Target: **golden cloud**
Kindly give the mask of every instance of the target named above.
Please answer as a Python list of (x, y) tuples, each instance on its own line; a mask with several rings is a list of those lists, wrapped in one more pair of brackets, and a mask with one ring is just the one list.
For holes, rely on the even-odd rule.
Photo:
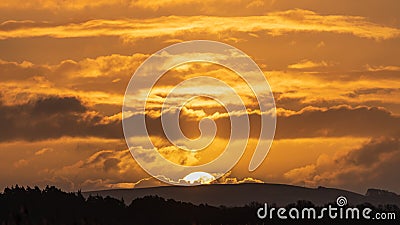
[(14, 26), (14, 29), (0, 31), (0, 39), (39, 37), (67, 38), (76, 37), (115, 36), (121, 37), (125, 40), (134, 40), (146, 38), (163, 37), (161, 36), (173, 38), (186, 33), (197, 33), (222, 34), (228, 32), (243, 32), (247, 33), (258, 32), (264, 32), (270, 35), (280, 35), (292, 32), (329, 32), (343, 34), (350, 34), (358, 37), (379, 40), (391, 39), (399, 37), (400, 31), (398, 28), (390, 27), (370, 22), (365, 17), (338, 15), (320, 15), (314, 12), (306, 10), (297, 9), (270, 13), (263, 16), (231, 17), (201, 16), (173, 16), (145, 19), (104, 20), (100, 19), (87, 21), (82, 23), (72, 23), (60, 25), (34, 26)]
[(49, 9), (58, 10), (62, 9), (73, 10), (88, 8), (92, 8), (101, 6), (114, 5), (121, 1), (100, 0), (96, 1), (87, 1), (73, 0), (63, 1), (43, 0), (39, 0), (27, 1), (19, 0), (11, 1), (7, 0), (0, 3), (0, 8), (35, 9)]
[(377, 71), (395, 71), (399, 72), (400, 70), (400, 66), (388, 65), (372, 66), (371, 66), (367, 64), (366, 66), (365, 66), (368, 71), (376, 72)]
[(325, 61), (316, 62), (309, 60), (302, 60), (301, 62), (289, 65), (288, 68), (291, 69), (308, 69), (315, 68), (326, 67), (330, 65), (330, 64)]
[[(155, 0), (151, 1), (141, 0), (126, 0), (122, 1), (118, 0), (100, 0), (96, 1), (74, 0), (63, 1), (43, 0), (34, 0), (30, 1), (16, 0), (15, 1), (5, 0), (0, 3), (0, 8), (35, 9), (63, 10), (83, 10), (88, 8), (92, 8), (108, 6), (114, 6), (119, 5), (130, 8), (135, 8), (150, 9), (154, 11), (162, 7), (171, 7), (178, 6), (183, 4), (188, 5), (199, 5), (204, 6), (217, 3), (222, 1), (214, 0), (205, 0), (201, 1), (193, 0)], [(243, 5), (247, 8), (259, 7), (265, 4), (263, 1), (257, 0), (224, 0), (221, 2), (227, 3), (233, 3), (239, 5)]]

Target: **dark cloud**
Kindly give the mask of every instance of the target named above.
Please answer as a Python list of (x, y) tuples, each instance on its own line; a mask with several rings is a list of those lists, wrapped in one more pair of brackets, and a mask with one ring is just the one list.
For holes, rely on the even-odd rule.
[(83, 106), (79, 100), (73, 97), (65, 97), (61, 98), (57, 97), (49, 97), (51, 98), (40, 99), (36, 101), (33, 107), (32, 112), (33, 115), (40, 115), (66, 113), (76, 112), (79, 113), (83, 113), (88, 109), (84, 106)]
[(393, 153), (400, 153), (400, 138), (387, 137), (385, 138), (374, 139), (370, 141), (370, 142), (359, 149), (358, 150), (349, 152), (343, 159), (346, 163), (352, 164), (358, 166), (362, 166), (367, 167), (372, 166), (380, 161), (382, 156), (386, 154), (387, 155)]
[(110, 119), (88, 108), (78, 99), (74, 97), (49, 97), (34, 101), (21, 105), (14, 105), (10, 106), (0, 103), (0, 123), (3, 126), (0, 141), (25, 140), (31, 141), (55, 138), (66, 136), (75, 137), (89, 137), (91, 136), (109, 138), (121, 138), (122, 134), (121, 121), (116, 119)]
[[(346, 59), (346, 61), (342, 64), (339, 65), (342, 66), (338, 69), (346, 70), (346, 72), (330, 70), (330, 71), (319, 72), (311, 73), (316, 77), (317, 77), (323, 81), (328, 81), (332, 80), (339, 81), (348, 82), (364, 80), (373, 81), (377, 81), (379, 82), (383, 80), (387, 80), (398, 81), (399, 77), (400, 71), (381, 70), (377, 71), (369, 71), (365, 69), (361, 63), (359, 64), (354, 63), (351, 65), (350, 59)], [(382, 53), (381, 57), (387, 59), (386, 62), (382, 59), (377, 60), (376, 63), (386, 64), (398, 64), (391, 59), (392, 55), (384, 56)], [(367, 55), (372, 58), (372, 51), (377, 50), (379, 46), (372, 46)], [(340, 57), (338, 52), (335, 52), (336, 61), (340, 61), (339, 57)], [(393, 55), (394, 58), (398, 56)], [(353, 57), (357, 57), (355, 54)], [(371, 48), (374, 47), (374, 49)]]
[(289, 171), (284, 175), (294, 180), (296, 184), (323, 185), (330, 186), (334, 186), (357, 191), (361, 193), (366, 191), (369, 188), (374, 188), (390, 190), (400, 193), (398, 178), (399, 176), (397, 172), (400, 164), (400, 138), (397, 136), (390, 137), (378, 138), (373, 139), (359, 148), (350, 151), (344, 154), (338, 154), (332, 157), (325, 156), (320, 159), (314, 164), (309, 165)]
[(298, 111), (305, 107), (310, 105), (311, 104), (307, 103), (302, 102), (307, 98), (303, 97), (277, 97), (279, 98), (275, 98), (276, 107), (281, 108), (285, 108), (283, 109)]
[[(326, 110), (320, 110), (312, 109), (299, 111), (300, 113), (288, 116), (278, 116), (276, 128), (275, 139), (298, 138), (323, 137), (340, 137), (344, 136), (367, 137), (376, 137), (394, 134), (400, 130), (400, 118), (392, 114), (388, 111), (382, 108), (370, 107), (365, 107), (335, 106)], [(253, 114), (249, 116), (251, 126), (250, 137), (258, 137), (260, 129), (260, 116), (257, 114)], [(216, 123), (218, 127), (224, 129), (220, 133), (223, 138), (229, 138), (230, 124), (228, 118), (219, 118)]]
[(3, 82), (10, 81), (19, 81), (24, 80), (31, 79), (35, 76), (45, 76), (49, 74), (49, 69), (44, 67), (45, 66), (40, 66), (34, 65), (28, 62), (22, 63), (11, 62), (1, 61), (0, 59), (0, 65), (1, 77)]
[[(383, 108), (371, 107), (365, 107), (335, 106), (328, 109), (305, 109), (296, 114), (285, 116), (278, 116), (275, 137), (275, 139), (309, 138), (318, 137), (342, 137), (346, 136), (363, 137), (371, 137), (390, 136), (400, 131), (400, 118)], [(163, 130), (160, 117), (155, 118), (146, 116), (146, 122), (149, 135), (159, 137), (165, 140), (159, 147), (165, 147), (171, 143), (167, 140)], [(195, 138), (200, 136), (199, 123), (195, 119), (184, 116), (180, 116), (180, 126), (184, 134), (190, 138)], [(215, 120), (217, 127), (217, 137), (228, 139), (231, 133), (230, 120), (228, 117), (220, 117)], [(250, 127), (250, 137), (258, 138), (260, 133), (260, 117), (257, 113), (249, 115)], [(128, 131), (128, 136), (143, 136), (147, 134), (142, 131), (135, 130)], [(137, 123), (141, 120), (140, 116), (133, 116), (128, 120), (133, 120), (133, 124)], [(177, 134), (170, 134), (174, 138)], [(241, 129), (239, 127), (232, 129)], [(239, 136), (243, 137), (243, 134)]]
[(104, 161), (104, 171), (107, 172), (111, 170), (119, 170), (119, 166), (117, 165), (122, 161), (119, 159), (115, 158), (111, 158)]
[(400, 90), (400, 89), (392, 88), (368, 88), (364, 89), (358, 89), (346, 95), (349, 97), (354, 98), (358, 97), (362, 95), (377, 94), (383, 94), (387, 95), (399, 90)]
[(346, 106), (334, 107), (324, 111), (322, 110), (304, 110), (300, 113), (285, 117), (278, 117), (276, 134), (275, 138), (289, 138), (312, 137), (329, 137), (352, 136), (358, 136), (375, 137), (387, 135), (391, 135), (400, 129), (400, 118), (381, 108), (371, 107), (361, 107), (353, 108)]
[(51, 25), (47, 22), (40, 22), (29, 20), (17, 21), (13, 20), (10, 20), (0, 23), (0, 30), (4, 31), (8, 31), (17, 29), (33, 27), (47, 27)]
[[(56, 138), (65, 136), (76, 137), (86, 137), (123, 138), (120, 119), (111, 119), (87, 107), (78, 99), (74, 97), (47, 97), (21, 105), (12, 106), (0, 104), (0, 122), (4, 128), (0, 137), (0, 141), (25, 140), (31, 141)], [(370, 107), (362, 107), (336, 106), (326, 110), (316, 109), (306, 109), (289, 116), (278, 116), (275, 139), (292, 138), (356, 136), (363, 137), (374, 137), (392, 135), (400, 130), (400, 118), (382, 108)], [(199, 136), (198, 122), (193, 118), (182, 115), (180, 124), (183, 131), (191, 139)], [(149, 134), (165, 138), (162, 128), (160, 118), (146, 117)], [(226, 116), (216, 120), (218, 137), (229, 138), (230, 132), (230, 120)], [(258, 137), (260, 128), (260, 118), (256, 113), (249, 116), (251, 126), (250, 137)]]
[[(294, 111), (298, 112), (307, 107), (324, 108), (333, 108), (338, 106), (345, 105), (354, 108), (361, 106), (376, 107), (384, 108), (392, 112), (400, 112), (400, 104), (391, 100), (396, 99), (398, 89), (392, 88), (371, 88), (369, 89), (357, 89), (344, 95), (345, 96), (350, 98), (327, 99), (321, 98), (313, 99), (309, 99), (306, 97), (287, 97), (282, 94), (274, 94), (275, 98), (276, 107), (282, 109)], [(369, 94), (379, 95), (379, 97), (374, 96), (371, 99), (357, 98), (363, 95), (367, 95)], [(388, 94), (394, 97), (392, 98), (387, 98)]]

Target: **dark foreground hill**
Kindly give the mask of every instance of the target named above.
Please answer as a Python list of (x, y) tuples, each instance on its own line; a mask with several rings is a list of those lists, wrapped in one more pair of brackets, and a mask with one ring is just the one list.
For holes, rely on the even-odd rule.
[(343, 196), (347, 198), (349, 204), (355, 205), (367, 202), (373, 205), (395, 204), (400, 206), (400, 196), (390, 192), (372, 189), (368, 190), (365, 196), (363, 195), (348, 191), (337, 189), (320, 187), (318, 188), (308, 188), (289, 185), (277, 184), (270, 184), (249, 183), (245, 184), (221, 184), (194, 186), (190, 187), (182, 186), (167, 186), (148, 188), (126, 189), (118, 189), (88, 192), (82, 193), (86, 197), (90, 195), (110, 196), (119, 199), (123, 198), (125, 201), (130, 202), (134, 199), (151, 195), (156, 195), (166, 199), (172, 199), (185, 202), (189, 202), (195, 204), (206, 204), (216, 206), (224, 205), (225, 206), (242, 206), (252, 202), (267, 203), (274, 203), (280, 206), (284, 206), (288, 204), (293, 203), (299, 200), (306, 200), (311, 202), (316, 205), (323, 205), (330, 202), (334, 202), (339, 196)]
[[(88, 225), (186, 225), (194, 224), (199, 225), (220, 225), (224, 224), (228, 225), (273, 224), (334, 224), (399, 224), (400, 210), (398, 206), (390, 204), (376, 206), (366, 203), (355, 206), (361, 210), (368, 208), (372, 210), (372, 215), (381, 214), (392, 215), (391, 220), (377, 220), (361, 218), (348, 220), (339, 218), (329, 218), (325, 215), (322, 219), (296, 218), (289, 218), (285, 220), (276, 217), (259, 219), (256, 212), (265, 205), (255, 202), (240, 207), (212, 206), (205, 204), (198, 205), (154, 196), (148, 196), (135, 199), (131, 202), (121, 199), (96, 195), (89, 195), (86, 199), (81, 192), (73, 193), (66, 193), (54, 187), (47, 187), (43, 190), (36, 188), (15, 187), (7, 188), (0, 195), (0, 225), (51, 225), (55, 224)], [(246, 185), (232, 186), (212, 185), (192, 188), (174, 187), (146, 190), (169, 190), (180, 191), (186, 195), (198, 193), (201, 197), (203, 191), (208, 190), (212, 197), (217, 194), (226, 195), (236, 193), (236, 197), (241, 199), (241, 195), (249, 196), (248, 193), (237, 193), (238, 190), (254, 191), (254, 194), (264, 193), (262, 189), (268, 189), (269, 185)], [(348, 192), (332, 189), (324, 190), (320, 189), (314, 190), (279, 185), (273, 186), (276, 190), (275, 194), (287, 194), (291, 196), (296, 194), (287, 191), (301, 190), (297, 193), (318, 192), (322, 190), (322, 194), (329, 194), (336, 197), (336, 194), (346, 194), (350, 199), (360, 197), (360, 195), (352, 195)], [(311, 208), (320, 211), (329, 205), (318, 206), (309, 201), (299, 200), (285, 206), (287, 211), (295, 209), (301, 212)], [(390, 195), (390, 193), (375, 190), (370, 193), (368, 197)], [(311, 194), (298, 198), (306, 198), (316, 196)], [(338, 207), (332, 200), (329, 206)], [(284, 197), (276, 197), (277, 201)], [(123, 193), (119, 189), (117, 193)], [(136, 190), (126, 190), (131, 192)], [(341, 208), (347, 209), (347, 206)]]

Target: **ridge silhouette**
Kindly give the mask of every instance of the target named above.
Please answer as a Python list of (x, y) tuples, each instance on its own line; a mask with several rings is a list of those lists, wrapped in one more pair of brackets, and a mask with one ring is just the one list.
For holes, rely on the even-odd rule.
[(244, 183), (240, 184), (216, 184), (193, 186), (189, 187), (181, 186), (166, 186), (128, 189), (114, 189), (84, 192), (82, 193), (86, 198), (90, 195), (100, 195), (104, 197), (109, 196), (119, 199), (124, 198), (128, 203), (135, 199), (150, 195), (156, 195), (168, 199), (174, 199), (178, 201), (189, 202), (196, 204), (208, 204), (214, 206), (224, 205), (229, 207), (242, 206), (254, 202), (260, 202), (275, 203), (281, 207), (299, 200), (307, 200), (312, 202), (316, 205), (323, 205), (329, 202), (335, 201), (338, 196), (345, 196), (351, 204), (360, 204), (368, 202), (374, 205), (380, 205), (391, 204), (400, 205), (400, 196), (394, 193), (388, 191), (373, 189), (369, 189), (365, 195), (349, 191), (333, 188), (322, 187), (314, 188), (310, 188), (284, 184), (266, 183)]
[[(276, 218), (265, 220), (258, 219), (256, 212), (264, 203), (253, 202), (241, 207), (212, 206), (205, 204), (196, 205), (171, 199), (166, 199), (156, 196), (147, 196), (135, 199), (127, 204), (123, 199), (119, 199), (97, 195), (85, 198), (80, 191), (67, 193), (53, 186), (47, 186), (42, 190), (37, 187), (22, 187), (17, 185), (10, 188), (5, 188), (4, 192), (0, 194), (0, 224), (8, 225), (55, 224), (107, 224), (111, 225), (158, 224), (174, 224), (178, 225), (197, 224), (291, 224), (338, 224), (377, 224), (377, 220), (345, 220), (324, 218), (320, 220), (281, 220)], [(356, 206), (360, 208), (369, 207), (375, 212), (395, 212), (398, 216), (400, 212), (399, 206), (390, 204), (375, 206), (367, 202)], [(323, 206), (315, 206), (312, 202), (305, 200), (300, 200), (286, 206), (286, 208), (294, 207), (300, 209), (307, 207), (314, 207), (318, 210)], [(398, 224), (399, 219), (379, 222), (389, 224)]]

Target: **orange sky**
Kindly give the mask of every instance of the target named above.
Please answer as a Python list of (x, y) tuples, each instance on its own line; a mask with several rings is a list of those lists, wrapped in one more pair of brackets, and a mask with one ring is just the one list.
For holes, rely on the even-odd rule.
[[(370, 187), (386, 189), (400, 193), (399, 177), (396, 173), (400, 164), (400, 15), (400, 4), (395, 0), (353, 2), (342, 0), (328, 0), (322, 4), (315, 0), (290, 0), (178, 1), (161, 0), (155, 1), (55, 1), (40, 0), (26, 1), (6, 1), (0, 2), (0, 153), (0, 188), (13, 185), (56, 185), (66, 190), (89, 190), (122, 187), (142, 187), (160, 184), (138, 166), (127, 149), (121, 128), (121, 109), (126, 86), (138, 66), (153, 53), (174, 43), (200, 39), (214, 40), (229, 44), (245, 52), (260, 66), (274, 93), (278, 116), (275, 140), (265, 162), (254, 172), (248, 172), (247, 168), (250, 160), (252, 139), (248, 150), (232, 171), (221, 179), (220, 183), (261, 182), (284, 183), (312, 187), (320, 185), (347, 189), (363, 193)], [(248, 107), (255, 110), (252, 99), (238, 80), (228, 75), (231, 71), (207, 65), (193, 65), (173, 71), (155, 88), (152, 108), (158, 109), (164, 92), (185, 78), (203, 74), (223, 79), (232, 86), (236, 86), (247, 100)], [(224, 126), (213, 146), (200, 156), (177, 153), (166, 145), (157, 133), (157, 127), (153, 125), (154, 139), (163, 149), (159, 150), (173, 161), (193, 165), (209, 160), (220, 153), (219, 145), (224, 145)], [(187, 125), (182, 127), (188, 136), (196, 136), (199, 132), (190, 125), (205, 116), (224, 111), (218, 106), (201, 99), (193, 102), (181, 118)], [(223, 117), (213, 116), (224, 124)]]

